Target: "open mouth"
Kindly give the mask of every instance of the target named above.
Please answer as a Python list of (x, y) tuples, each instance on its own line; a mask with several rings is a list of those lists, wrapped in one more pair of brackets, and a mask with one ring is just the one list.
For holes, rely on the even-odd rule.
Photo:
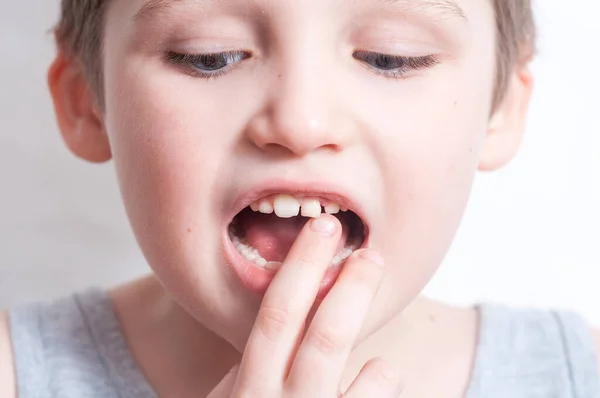
[(251, 204), (236, 215), (228, 227), (229, 238), (241, 256), (258, 267), (273, 270), (279, 269), (302, 228), (310, 218), (317, 218), (324, 213), (331, 214), (338, 218), (342, 226), (342, 233), (336, 253), (329, 267), (335, 267), (340, 265), (356, 250), (362, 247), (365, 241), (367, 233), (367, 227), (356, 213), (329, 199), (315, 196), (298, 196), (291, 194), (276, 194), (261, 199)]

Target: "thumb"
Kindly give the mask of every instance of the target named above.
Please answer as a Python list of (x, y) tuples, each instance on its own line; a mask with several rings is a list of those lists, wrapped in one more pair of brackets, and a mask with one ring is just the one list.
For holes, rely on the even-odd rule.
[(214, 389), (210, 393), (207, 398), (230, 398), (232, 394), (233, 390), (237, 377), (240, 365), (236, 365), (231, 369)]

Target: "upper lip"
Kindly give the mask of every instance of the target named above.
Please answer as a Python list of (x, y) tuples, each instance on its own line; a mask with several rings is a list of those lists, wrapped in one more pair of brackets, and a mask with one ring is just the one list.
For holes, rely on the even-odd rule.
[(281, 193), (282, 194), (301, 195), (307, 197), (314, 197), (326, 199), (338, 204), (355, 213), (361, 219), (367, 231), (369, 225), (367, 217), (363, 208), (357, 199), (353, 197), (350, 193), (336, 185), (322, 181), (302, 182), (287, 180), (272, 180), (257, 185), (238, 196), (233, 205), (233, 210), (228, 218), (229, 222), (240, 212), (254, 202), (268, 196)]

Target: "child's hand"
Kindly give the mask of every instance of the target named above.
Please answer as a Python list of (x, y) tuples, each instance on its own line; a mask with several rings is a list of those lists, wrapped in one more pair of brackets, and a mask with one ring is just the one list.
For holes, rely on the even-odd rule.
[[(265, 295), (239, 367), (234, 368), (210, 394), (209, 398), (249, 397), (272, 398), (288, 397), (327, 398), (340, 397), (340, 381), (347, 359), (383, 276), (383, 261), (377, 261), (378, 255), (369, 250), (356, 251), (346, 262), (338, 280), (319, 307), (304, 337), (304, 326), (309, 312), (314, 303), (322, 278), (335, 253), (340, 236), (341, 226), (335, 217), (324, 215), (308, 222), (297, 239)], [(372, 359), (365, 365), (344, 396), (351, 398), (376, 397), (398, 397), (401, 388), (399, 379), (381, 359)], [(324, 231), (327, 222), (334, 223), (329, 232)]]

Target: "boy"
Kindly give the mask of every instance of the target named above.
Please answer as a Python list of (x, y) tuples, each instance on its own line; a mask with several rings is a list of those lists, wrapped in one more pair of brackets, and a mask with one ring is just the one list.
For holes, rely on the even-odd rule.
[(49, 72), (49, 82), (63, 139), (76, 155), (93, 163), (114, 159), (123, 198), (133, 230), (154, 274), (106, 293), (94, 290), (48, 304), (18, 308), (5, 316), (0, 334), (0, 397), (43, 397), (338, 397), (342, 391), (345, 397), (600, 397), (594, 335), (577, 315), (559, 312), (519, 312), (485, 305), (473, 310), (453, 308), (417, 297), (443, 259), (459, 223), (476, 170), (495, 170), (508, 162), (518, 149), (532, 87), (528, 64), (534, 52), (534, 27), (528, 0), (306, 0), (204, 1), (184, 0), (63, 0), (62, 20), (57, 30), (58, 54)]

